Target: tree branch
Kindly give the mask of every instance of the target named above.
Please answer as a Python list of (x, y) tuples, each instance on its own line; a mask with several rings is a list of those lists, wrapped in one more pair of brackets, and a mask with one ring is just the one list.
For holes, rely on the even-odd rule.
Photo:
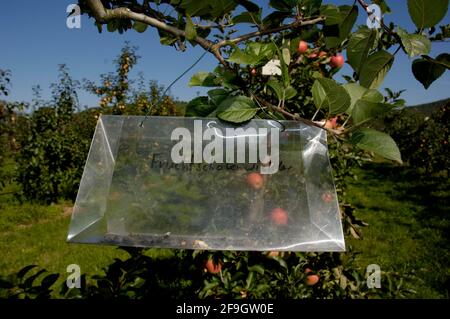
[(252, 38), (264, 35), (275, 33), (289, 29), (295, 29), (303, 26), (317, 24), (321, 22), (325, 21), (325, 17), (319, 17), (309, 20), (299, 20), (294, 22), (290, 24), (280, 26), (275, 28), (264, 30), (252, 32), (229, 40), (224, 40), (214, 45), (220, 48), (227, 45), (230, 43), (236, 44), (240, 42), (248, 40)]
[[(129, 19), (141, 22), (167, 32), (177, 37), (185, 37), (185, 31), (174, 27), (154, 18), (147, 16), (144, 14), (134, 12), (127, 8), (123, 7), (112, 9), (105, 9), (100, 0), (86, 0), (89, 6), (93, 12), (95, 19), (99, 22), (105, 23), (112, 19)], [(204, 49), (212, 53), (219, 61), (223, 65), (227, 68), (230, 67), (221, 54), (218, 47), (214, 47), (214, 43), (202, 37), (197, 36), (194, 40), (196, 42)]]
[(299, 115), (293, 114), (283, 109), (268, 102), (263, 99), (258, 97), (254, 94), (251, 91), (250, 93), (257, 101), (266, 106), (276, 111), (293, 120), (302, 122), (308, 125), (317, 127), (325, 130), (331, 133), (336, 136), (342, 135), (343, 131), (342, 129), (330, 129), (324, 126), (324, 123), (312, 121), (301, 117)]
[[(138, 13), (131, 10), (129, 8), (123, 7), (112, 9), (105, 9), (105, 8), (100, 0), (85, 0), (92, 11), (95, 18), (98, 22), (105, 23), (112, 19), (130, 19), (134, 21), (138, 21), (169, 33), (177, 37), (186, 37), (185, 30), (181, 30), (155, 18), (146, 15), (142, 13)], [(248, 33), (230, 40), (224, 40), (216, 44), (207, 39), (198, 36), (193, 40), (197, 43), (204, 49), (209, 52), (211, 52), (222, 65), (229, 69), (230, 67), (228, 63), (223, 57), (220, 51), (221, 48), (231, 43), (235, 44), (260, 36), (275, 33), (289, 29), (295, 29), (303, 26), (316, 24), (325, 20), (325, 17), (319, 17), (309, 20), (299, 20), (292, 23), (275, 28)], [(208, 27), (210, 26), (199, 26), (201, 28)]]

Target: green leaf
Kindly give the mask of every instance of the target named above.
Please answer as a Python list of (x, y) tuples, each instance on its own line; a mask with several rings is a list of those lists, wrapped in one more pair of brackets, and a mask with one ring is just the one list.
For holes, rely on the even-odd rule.
[(291, 86), (286, 87), (288, 88), (284, 88), (282, 84), (276, 80), (272, 79), (267, 82), (267, 84), (274, 92), (279, 100), (284, 100), (282, 99), (288, 100), (296, 96), (298, 92)]
[(392, 105), (383, 103), (375, 102), (368, 101), (363, 99), (359, 99), (361, 100), (357, 101), (352, 111), (352, 116), (354, 124), (356, 125), (360, 124), (380, 115), (382, 115), (388, 112), (392, 109)]
[(247, 53), (255, 57), (255, 58), (259, 58), (260, 60), (264, 58), (272, 58), (274, 53), (276, 49), (274, 44), (272, 43), (251, 42), (247, 45), (246, 49), (246, 53)]
[(43, 289), (48, 289), (56, 282), (59, 277), (59, 274), (49, 274), (49, 275), (43, 278), (41, 283), (41, 287), (45, 288)]
[(377, 90), (376, 89), (372, 89), (366, 91), (361, 98), (362, 99), (366, 101), (378, 103), (383, 101), (384, 100), (384, 96)]
[(45, 269), (41, 269), (36, 273), (26, 279), (23, 283), (23, 287), (26, 288), (31, 288), (35, 280), (42, 274), (46, 272), (46, 270)]
[(145, 32), (148, 26), (148, 25), (139, 21), (135, 21), (133, 25), (133, 29), (140, 33), (141, 33)]
[(267, 29), (275, 27), (280, 26), (286, 18), (290, 16), (290, 12), (286, 12), (274, 11), (265, 17), (262, 22), (263, 26)]
[(366, 151), (372, 152), (390, 160), (397, 161), (398, 163), (402, 163), (401, 155), (398, 147), (394, 140), (387, 134), (372, 129), (364, 128), (355, 132), (351, 137), (350, 142), (356, 146)]
[(345, 113), (351, 115), (355, 105), (358, 101), (363, 100), (368, 102), (379, 103), (383, 101), (384, 99), (383, 95), (375, 89), (370, 90), (355, 83), (348, 83), (343, 85), (343, 86), (350, 96), (351, 100), (351, 104)]
[(284, 95), (285, 93), (285, 99), (287, 100), (291, 99), (297, 95), (297, 90), (292, 87), (293, 86), (288, 86), (285, 90)]
[(440, 65), (445, 67), (445, 68), (450, 70), (450, 54), (446, 53), (442, 53), (433, 60), (433, 59), (427, 56), (425, 57), (432, 61), (436, 64)]
[(259, 63), (260, 57), (245, 53), (240, 48), (236, 47), (231, 55), (229, 56), (228, 61), (238, 64), (242, 64), (247, 65), (247, 64), (252, 65)]
[(96, 22), (95, 23), (95, 24), (99, 33), (102, 33), (102, 27), (103, 27), (102, 23)]
[(107, 26), (107, 31), (110, 32), (115, 32), (117, 30), (118, 26), (118, 21), (115, 19), (108, 21)]
[(325, 44), (328, 49), (335, 48), (341, 45), (343, 41), (347, 38), (353, 27), (357, 19), (358, 15), (358, 6), (346, 6), (340, 6), (339, 8), (341, 16), (341, 22), (337, 25), (325, 25), (323, 30), (325, 37)]
[(216, 109), (216, 105), (212, 104), (209, 103), (209, 101), (208, 97), (204, 96), (200, 96), (200, 97), (195, 98), (189, 102), (186, 106), (185, 116), (190, 117), (206, 117), (210, 114)]
[(218, 86), (220, 86), (215, 83), (216, 76), (214, 74), (207, 72), (199, 72), (195, 74), (194, 74), (191, 79), (190, 78), (189, 85), (190, 87), (195, 86), (213, 87)]
[(283, 48), (282, 51), (283, 60), (286, 65), (289, 65), (291, 61), (291, 57), (290, 53), (289, 48)]
[(247, 0), (237, 0), (237, 3), (245, 8), (247, 11), (255, 13), (256, 12), (260, 12), (261, 10), (261, 8), (259, 6), (252, 2)]
[[(232, 11), (238, 5), (237, 1), (211, 0), (207, 1), (189, 0), (172, 0), (171, 3), (177, 7), (177, 10), (182, 9), (181, 11), (185, 11), (185, 14), (192, 17), (197, 16), (209, 20), (215, 20)], [(157, 1), (160, 3), (166, 1)]]
[(256, 264), (258, 265), (249, 266), (248, 269), (249, 271), (256, 272), (262, 275), (264, 275), (265, 270), (263, 266)]
[(273, 8), (280, 11), (285, 12), (291, 12), (296, 3), (296, 1), (290, 0), (270, 0), (269, 5)]
[(187, 15), (192, 16), (198, 16), (202, 15), (207, 14), (210, 9), (208, 2), (204, 1), (195, 1), (183, 0), (184, 1), (178, 1), (182, 3), (179, 3), (180, 8), (185, 10)]
[(190, 16), (188, 14), (186, 17), (186, 25), (185, 29), (186, 39), (190, 41), (194, 41), (197, 36), (197, 33), (195, 29), (194, 25)]
[(160, 29), (158, 29), (158, 33), (160, 37), (160, 42), (162, 45), (166, 45), (170, 46), (177, 42), (178, 38), (173, 35), (167, 32)]
[(38, 266), (36, 265), (29, 265), (23, 268), (17, 273), (17, 277), (20, 279), (21, 279), (32, 269)]
[(337, 25), (341, 23), (342, 22), (342, 18), (341, 13), (338, 8), (337, 6), (329, 4), (321, 6), (320, 11), (321, 15), (325, 17), (326, 18), (325, 23), (325, 25)]
[(251, 271), (250, 271), (246, 280), (246, 288), (247, 290), (250, 289), (251, 286), (254, 278), (255, 272)]
[(219, 105), (227, 96), (228, 98), (229, 93), (227, 90), (221, 89), (215, 89), (208, 91), (208, 96), (210, 97), (211, 101), (214, 105)]
[(272, 259), (278, 262), (280, 266), (287, 270), (288, 270), (288, 266), (285, 260), (282, 258), (278, 256), (274, 256), (273, 258), (272, 256)]
[(274, 46), (275, 48), (277, 53), (281, 60), (280, 66), (282, 74), (283, 81), (284, 87), (286, 87), (290, 85), (290, 77), (288, 68), (285, 61), (284, 62), (284, 57), (280, 50), (279, 49), (274, 42)]
[(351, 103), (351, 99), (350, 96), (344, 88), (333, 80), (325, 78), (321, 78), (316, 80), (312, 88), (312, 93), (315, 104), (317, 108), (327, 108), (330, 114), (340, 114), (345, 112), (349, 107)]
[(322, 0), (304, 0), (302, 1), (301, 2), (301, 7), (302, 11), (304, 14), (304, 16), (311, 16), (315, 14), (320, 10), (322, 2)]
[(314, 102), (317, 108), (317, 109), (321, 109), (323, 107), (328, 107), (328, 105), (325, 105), (326, 101), (326, 96), (327, 94), (325, 90), (321, 84), (319, 83), (318, 78), (314, 83), (312, 87), (312, 94)]
[(401, 37), (402, 43), (405, 49), (407, 54), (412, 57), (419, 55), (425, 55), (429, 53), (431, 49), (431, 41), (425, 36), (417, 34), (408, 34), (403, 28), (399, 28), (397, 33)]
[(427, 27), (432, 27), (439, 23), (445, 16), (448, 10), (448, 0), (408, 0), (408, 10), (411, 17), (415, 25), (421, 30)]
[(350, 37), (347, 49), (347, 55), (348, 63), (350, 64), (357, 74), (359, 74), (363, 65), (364, 65), (367, 59), (369, 51), (373, 46), (376, 38), (377, 32), (376, 30), (365, 27), (361, 27), (358, 31), (353, 33)]
[(237, 24), (238, 23), (244, 23), (257, 24), (261, 24), (261, 11), (259, 12), (244, 12), (234, 17), (233, 18), (233, 22)]
[(431, 86), (431, 84), (443, 75), (447, 68), (443, 65), (450, 65), (450, 54), (445, 53), (440, 55), (434, 60), (430, 58), (428, 59), (423, 58), (413, 61), (412, 66), (412, 71), (416, 79), (423, 84), (424, 88), (427, 89)]
[(240, 88), (240, 78), (235, 75), (237, 74), (230, 70), (225, 68), (222, 66), (217, 66), (214, 70), (214, 74), (216, 77), (216, 79), (214, 79), (214, 83), (225, 88), (232, 90), (235, 90)]
[(272, 79), (267, 82), (267, 85), (273, 90), (276, 95), (278, 99), (278, 100), (282, 100), (283, 96), (283, 87), (281, 83), (276, 80)]
[(357, 101), (361, 99), (364, 94), (369, 90), (355, 83), (348, 83), (343, 85), (344, 89), (346, 90), (350, 97), (351, 101), (349, 108), (347, 109), (345, 113), (350, 114), (351, 114), (353, 108)]
[(222, 119), (222, 120), (234, 123), (241, 123), (249, 120), (253, 118), (256, 114), (258, 110), (251, 99), (245, 96), (232, 96), (234, 97), (229, 97), (220, 103), (217, 113), (218, 118)]
[(368, 57), (365, 64), (362, 66), (359, 80), (361, 85), (365, 87), (370, 89), (379, 87), (383, 81), (387, 73), (390, 69), (392, 65), (394, 60), (394, 56), (383, 50), (381, 50)]

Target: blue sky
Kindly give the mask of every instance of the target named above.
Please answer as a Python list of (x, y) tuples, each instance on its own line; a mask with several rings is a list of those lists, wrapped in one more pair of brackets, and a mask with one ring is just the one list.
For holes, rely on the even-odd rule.
[[(178, 52), (174, 48), (160, 45), (157, 32), (153, 29), (141, 34), (131, 30), (123, 34), (104, 32), (99, 34), (91, 19), (82, 15), (81, 29), (67, 29), (66, 24), (66, 6), (76, 1), (59, 1), (53, 0), (39, 1), (25, 0), (23, 1), (2, 1), (0, 12), (0, 68), (12, 70), (12, 86), (11, 93), (7, 100), (32, 101), (32, 86), (39, 84), (43, 90), (43, 98), (50, 99), (49, 85), (57, 79), (58, 64), (65, 63), (70, 69), (71, 74), (76, 80), (88, 79), (97, 81), (100, 74), (114, 71), (113, 61), (126, 40), (139, 47), (138, 54), (142, 57), (130, 75), (135, 77), (140, 70), (148, 80), (153, 79), (166, 86), (194, 62), (203, 51), (199, 48), (190, 47), (184, 52)], [(409, 105), (413, 105), (450, 97), (450, 75), (448, 71), (426, 91), (413, 77), (411, 70), (411, 61), (403, 54), (398, 54), (393, 68), (385, 80), (383, 87), (389, 87), (394, 90), (407, 89), (403, 96)], [(196, 96), (199, 88), (189, 88), (187, 84), (191, 75), (197, 72), (210, 70), (217, 65), (215, 58), (207, 54), (197, 66), (174, 86), (171, 91), (172, 95), (183, 100), (189, 100)], [(387, 0), (395, 14), (384, 17), (387, 22), (396, 21), (411, 32), (415, 30), (407, 11), (406, 0)], [(80, 90), (79, 97), (81, 105), (96, 106), (99, 98)], [(431, 56), (444, 52), (449, 52), (450, 43), (435, 43)], [(324, 0), (323, 3), (352, 4), (353, 0), (337, 1)], [(350, 74), (351, 70), (346, 66), (341, 73)], [(450, 24), (450, 18), (448, 12), (444, 21)], [(360, 25), (367, 18), (360, 14)], [(343, 80), (338, 74), (336, 80)]]

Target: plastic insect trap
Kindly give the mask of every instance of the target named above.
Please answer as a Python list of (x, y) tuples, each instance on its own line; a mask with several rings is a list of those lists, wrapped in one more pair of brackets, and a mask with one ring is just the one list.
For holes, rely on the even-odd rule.
[(325, 130), (293, 121), (253, 120), (244, 125), (237, 126), (212, 119), (165, 117), (152, 117), (145, 119), (139, 116), (102, 116), (98, 121), (76, 200), (68, 237), (69, 242), (169, 248), (233, 250), (344, 251), (345, 246), (337, 199), (329, 161)]

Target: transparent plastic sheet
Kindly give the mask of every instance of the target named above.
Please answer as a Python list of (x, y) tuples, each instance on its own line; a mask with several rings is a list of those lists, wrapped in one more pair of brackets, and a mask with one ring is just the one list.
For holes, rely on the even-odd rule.
[[(244, 125), (236, 126), (213, 119), (165, 117), (149, 117), (140, 125), (145, 118), (140, 116), (101, 116), (98, 121), (78, 192), (68, 236), (68, 242), (130, 246), (225, 250), (245, 250), (262, 251), (271, 250), (304, 251), (344, 251), (345, 246), (338, 204), (329, 161), (325, 130), (294, 121), (279, 122), (267, 120), (253, 120)], [(182, 139), (171, 139), (176, 128), (191, 136), (190, 153), (178, 151), (185, 160), (181, 164), (174, 160), (174, 146)], [(223, 154), (212, 152), (216, 160), (201, 158), (213, 141), (223, 144)], [(234, 152), (229, 151), (227, 142), (234, 143)], [(256, 177), (256, 185), (248, 176), (253, 173)], [(262, 151), (266, 145), (266, 154)]]

